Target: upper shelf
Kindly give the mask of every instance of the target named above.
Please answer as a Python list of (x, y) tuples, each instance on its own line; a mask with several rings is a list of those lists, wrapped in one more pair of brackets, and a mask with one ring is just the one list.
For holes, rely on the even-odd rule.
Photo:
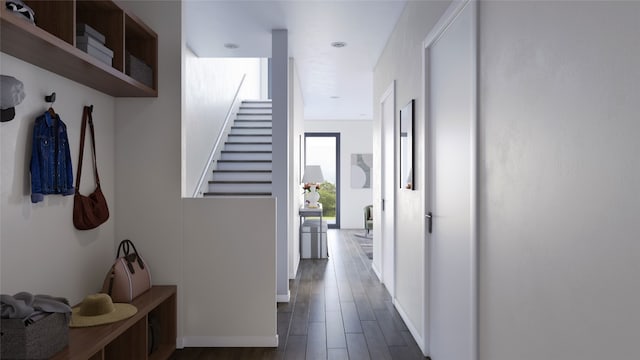
[[(36, 21), (38, 26), (31, 24), (20, 15), (7, 10), (4, 6), (0, 6), (0, 51), (115, 97), (157, 97), (157, 34), (131, 14), (128, 14), (111, 1), (78, 1), (52, 2), (26, 1), (36, 12)], [(85, 22), (107, 36), (107, 46), (114, 51), (113, 66), (106, 64), (75, 47), (75, 20)], [(152, 68), (154, 87), (150, 87), (124, 73), (124, 65), (127, 52), (142, 60)], [(56, 21), (48, 25), (44, 19), (42, 25), (38, 20), (38, 14), (41, 10)]]

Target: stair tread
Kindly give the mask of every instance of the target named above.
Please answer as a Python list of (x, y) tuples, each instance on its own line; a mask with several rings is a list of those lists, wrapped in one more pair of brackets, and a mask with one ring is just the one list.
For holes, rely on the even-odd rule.
[(219, 162), (223, 162), (242, 163), (270, 163), (273, 161), (271, 160), (216, 160)]
[(267, 196), (271, 196), (272, 194), (273, 193), (261, 192), (204, 192), (203, 195), (206, 196), (214, 196), (218, 195), (229, 196), (244, 196), (242, 195), (251, 196), (262, 195)]
[(270, 173), (273, 171), (271, 170), (226, 170), (222, 169), (224, 170), (212, 170), (213, 172), (224, 173)]
[(257, 153), (261, 154), (272, 153), (272, 151), (264, 150), (223, 150), (220, 152), (225, 153), (250, 153), (252, 154)]
[(243, 142), (233, 141), (231, 142), (225, 142), (225, 144), (229, 144), (236, 145), (240, 144), (257, 145), (269, 145), (273, 143), (271, 142)]
[(209, 184), (272, 184), (272, 181), (266, 180), (211, 180), (210, 179)]
[(270, 126), (266, 127), (268, 126), (259, 127), (261, 126), (254, 126), (256, 127), (250, 126), (240, 127), (236, 126), (232, 126), (231, 129), (255, 129), (253, 130), (259, 129), (263, 130), (272, 129), (272, 127)]

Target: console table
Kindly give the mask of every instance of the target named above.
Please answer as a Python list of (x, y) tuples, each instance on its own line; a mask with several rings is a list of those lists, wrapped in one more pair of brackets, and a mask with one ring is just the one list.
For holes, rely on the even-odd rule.
[[(176, 349), (176, 328), (177, 324), (176, 315), (176, 295), (177, 289), (175, 285), (154, 286), (133, 300), (131, 304), (137, 307), (138, 312), (130, 318), (113, 323), (99, 326), (78, 328), (69, 328), (69, 345), (51, 359), (57, 360), (67, 359), (82, 360), (107, 360), (112, 359), (161, 360), (168, 359)], [(159, 330), (158, 348), (148, 355), (148, 328), (149, 314), (158, 318)]]
[(322, 232), (323, 218), (323, 209), (322, 204), (319, 203), (319, 207), (315, 207), (315, 208), (303, 206), (299, 208), (300, 226), (299, 234), (300, 242), (300, 250), (302, 254), (303, 243), (302, 245), (303, 237), (303, 229), (304, 219), (308, 217), (319, 217), (318, 238), (318, 251), (317, 253), (320, 258), (326, 257), (323, 254), (323, 248), (322, 244), (323, 240), (326, 242), (328, 240), (325, 238), (323, 239)]

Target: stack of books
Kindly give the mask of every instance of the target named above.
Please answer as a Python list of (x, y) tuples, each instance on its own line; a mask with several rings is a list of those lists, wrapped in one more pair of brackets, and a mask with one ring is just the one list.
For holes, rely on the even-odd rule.
[(106, 37), (105, 36), (88, 25), (82, 23), (78, 23), (76, 29), (76, 47), (104, 63), (112, 67), (113, 59), (113, 51), (105, 46)]

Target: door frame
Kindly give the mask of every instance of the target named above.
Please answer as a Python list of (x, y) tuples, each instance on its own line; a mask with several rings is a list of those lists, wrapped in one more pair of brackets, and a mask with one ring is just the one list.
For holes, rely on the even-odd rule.
[[(396, 144), (395, 140), (397, 136), (396, 121), (396, 109), (395, 86), (396, 82), (394, 79), (379, 99), (381, 144), (382, 149), (381, 164), (382, 175), (381, 182), (381, 192), (380, 213), (381, 217), (380, 226), (380, 271), (374, 268), (380, 280), (386, 287), (391, 296), (395, 301), (396, 253), (395, 231), (396, 217), (395, 201), (396, 195), (396, 167), (397, 161)], [(391, 128), (393, 133), (391, 145), (392, 153), (392, 160), (389, 165), (385, 160), (385, 154), (389, 147), (386, 146), (385, 133), (385, 128)], [(385, 257), (390, 255), (383, 251), (387, 248), (389, 244), (393, 252), (390, 256), (391, 278), (391, 283), (387, 284), (385, 280), (388, 270), (385, 266)], [(391, 232), (392, 236), (390, 240), (385, 237), (385, 212), (390, 210), (392, 218)], [(392, 118), (390, 123), (385, 125), (384, 110), (383, 104), (390, 98)], [(385, 190), (387, 187), (387, 181), (391, 181), (393, 192), (389, 202), (389, 196)], [(372, 266), (376, 263), (372, 262)]]
[(341, 171), (340, 172), (341, 165), (340, 161), (341, 157), (340, 148), (340, 132), (304, 132), (304, 139), (304, 167), (307, 164), (306, 159), (307, 150), (306, 145), (306, 139), (309, 137), (334, 137), (336, 142), (336, 157), (335, 161), (336, 167), (336, 217), (335, 224), (328, 224), (328, 228), (336, 229), (340, 229), (340, 206)]
[(422, 90), (422, 114), (424, 114), (426, 143), (421, 183), (425, 190), (423, 199), (425, 220), (424, 229), (425, 240), (428, 244), (424, 248), (424, 272), (425, 280), (423, 310), (423, 324), (424, 334), (421, 346), (424, 354), (428, 356), (431, 350), (430, 337), (430, 271), (431, 237), (428, 231), (429, 220), (427, 216), (431, 208), (431, 191), (432, 165), (430, 159), (432, 158), (430, 136), (431, 138), (430, 99), (430, 79), (429, 72), (430, 64), (429, 60), (431, 47), (436, 43), (465, 8), (469, 5), (472, 12), (472, 35), (474, 39), (472, 54), (472, 86), (470, 138), (471, 159), (470, 180), (470, 206), (471, 210), (470, 219), (470, 249), (471, 253), (470, 266), (472, 272), (471, 277), (470, 302), (472, 306), (470, 310), (472, 341), (472, 352), (478, 359), (478, 333), (478, 298), (479, 294), (478, 253), (478, 114), (478, 10), (477, 0), (454, 0), (423, 41), (422, 64), (423, 79)]

